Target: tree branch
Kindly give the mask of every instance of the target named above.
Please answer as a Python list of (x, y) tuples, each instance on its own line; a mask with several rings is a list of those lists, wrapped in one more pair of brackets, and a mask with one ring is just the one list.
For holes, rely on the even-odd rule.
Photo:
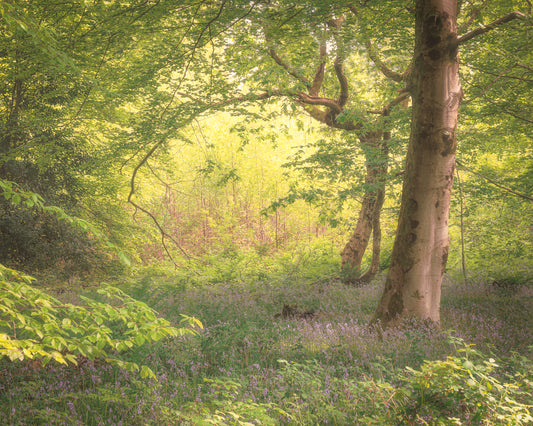
[(151, 218), (154, 223), (160, 232), (162, 245), (171, 261), (173, 262), (176, 267), (178, 267), (177, 263), (174, 260), (174, 258), (170, 252), (166, 243), (166, 238), (173, 242), (176, 247), (190, 260), (192, 258), (181, 246), (173, 237), (166, 232), (158, 221), (156, 217), (149, 211), (145, 209), (130, 199), (129, 202), (134, 208), (139, 210)]
[(330, 111), (325, 111), (305, 103), (298, 99), (297, 101), (311, 117), (320, 122), (327, 125), (329, 127), (349, 131), (354, 131), (360, 129), (362, 126), (361, 122), (356, 124), (352, 121), (348, 121), (341, 123), (335, 120), (336, 115)]
[(311, 96), (308, 95), (303, 92), (298, 92), (298, 96), (301, 101), (306, 104), (313, 105), (319, 105), (324, 106), (328, 108), (337, 114), (341, 113), (342, 109), (336, 100), (328, 98)]
[(457, 44), (461, 44), (466, 42), (472, 39), (477, 36), (488, 32), (498, 27), (498, 26), (511, 21), (515, 19), (529, 19), (526, 15), (520, 12), (516, 11), (505, 15), (486, 25), (481, 26), (457, 38)]
[(401, 82), (405, 80), (407, 72), (402, 74), (391, 70), (375, 53), (373, 50), (371, 41), (369, 39), (366, 44), (367, 51), (370, 58), (375, 64), (378, 68), (386, 77), (391, 79), (397, 82)]
[(311, 117), (320, 122), (324, 124), (328, 124), (327, 119), (327, 112), (319, 109), (312, 105), (306, 104), (300, 100), (297, 100), (297, 101)]
[(410, 92), (406, 90), (402, 90), (397, 98), (396, 98), (383, 108), (382, 113), (382, 115), (388, 115), (391, 109), (395, 106), (405, 101), (411, 96)]
[(495, 106), (500, 108), (500, 111), (505, 114), (515, 117), (515, 118), (529, 123), (533, 123), (533, 120), (525, 117), (520, 116), (517, 114), (502, 107), (495, 102), (494, 102), (487, 98), (485, 98), (486, 101)]
[(513, 194), (519, 197), (533, 202), (533, 198), (527, 195), (522, 194), (515, 191), (510, 188), (507, 187), (500, 184), (478, 172), (476, 172), (471, 169), (467, 167), (458, 160), (456, 158), (456, 161), (457, 165), (469, 172), (475, 175), (484, 179), (492, 184), (497, 187), (503, 190)]
[(533, 68), (530, 67), (523, 64), (518, 63), (516, 64), (515, 65), (515, 66), (523, 68), (531, 72), (533, 72)]
[(328, 23), (329, 26), (334, 28), (334, 33), (336, 44), (337, 52), (336, 57), (334, 63), (334, 67), (335, 73), (339, 82), (340, 88), (340, 93), (337, 102), (342, 109), (347, 102), (349, 97), (349, 88), (348, 81), (345, 75), (343, 68), (344, 56), (343, 52), (344, 48), (342, 40), (339, 36), (339, 30), (345, 20), (342, 16), (337, 19), (331, 19)]
[(466, 100), (462, 102), (464, 105), (468, 104), (474, 100), (484, 95), (498, 80), (504, 76), (514, 68), (518, 66), (517, 64), (514, 64), (508, 68), (504, 71), (495, 77), (489, 84), (484, 87), (482, 91), (470, 99)]
[(325, 59), (327, 52), (325, 43), (322, 43), (320, 47), (320, 62), (316, 72), (313, 80), (312, 85), (309, 91), (309, 95), (314, 96), (318, 96), (321, 86), (323, 82), (325, 70)]
[(339, 107), (342, 108), (345, 106), (349, 97), (349, 90), (348, 81), (344, 73), (343, 69), (343, 65), (342, 61), (338, 55), (334, 64), (335, 72), (339, 82), (340, 86), (340, 94), (337, 102)]
[(269, 53), (276, 63), (286, 70), (290, 75), (294, 77), (301, 82), (306, 86), (308, 90), (311, 90), (312, 85), (310, 81), (306, 77), (301, 75), (295, 70), (287, 63), (282, 60), (277, 53), (274, 48), (269, 48)]
[(459, 32), (467, 29), (475, 20), (484, 7), (485, 7), (489, 0), (485, 0), (479, 7), (473, 7), (472, 12), (468, 21), (459, 28)]

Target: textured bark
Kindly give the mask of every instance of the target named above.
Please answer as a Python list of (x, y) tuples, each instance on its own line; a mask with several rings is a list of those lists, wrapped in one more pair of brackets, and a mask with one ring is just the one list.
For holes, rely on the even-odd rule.
[[(387, 171), (387, 159), (388, 155), (386, 138), (382, 136), (382, 132), (374, 132), (361, 137), (361, 143), (374, 153), (367, 153), (367, 159), (365, 183), (366, 188), (355, 229), (341, 254), (341, 258), (344, 277), (344, 282), (348, 284), (361, 284), (370, 282), (378, 272), (381, 240), (380, 215), (385, 195), (385, 183)], [(371, 265), (365, 273), (361, 275), (361, 262), (368, 245), (371, 235), (373, 235), (373, 247)]]
[(372, 254), (371, 263), (368, 269), (358, 280), (361, 283), (369, 283), (377, 274), (379, 270), (381, 247), (381, 226), (380, 222), (381, 218), (381, 210), (383, 205), (385, 193), (384, 189), (379, 191), (374, 211), (372, 229), (373, 242), (372, 243)]
[(459, 77), (456, 26), (456, 0), (416, 0), (415, 60), (411, 86), (413, 105), (411, 134), (407, 157), (399, 220), (389, 271), (382, 297), (374, 317), (386, 325), (393, 324), (406, 315), (439, 323), (440, 319), (440, 304), (441, 286), (448, 255), (448, 225), (449, 205), (454, 173), (458, 108), (462, 95)]

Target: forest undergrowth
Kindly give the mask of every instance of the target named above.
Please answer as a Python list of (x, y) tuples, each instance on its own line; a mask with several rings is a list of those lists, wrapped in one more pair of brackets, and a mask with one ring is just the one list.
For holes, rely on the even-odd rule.
[[(80, 360), (76, 368), (49, 364), (45, 369), (36, 361), (10, 363), (5, 358), (0, 365), (0, 423), (14, 425), (55, 424), (76, 425), (273, 424), (305, 425), (310, 424), (468, 424), (532, 424), (533, 398), (533, 287), (526, 277), (497, 282), (482, 274), (464, 283), (458, 274), (448, 274), (443, 290), (441, 329), (425, 323), (407, 321), (394, 331), (368, 325), (382, 289), (383, 275), (366, 287), (345, 286), (336, 275), (338, 267), (334, 249), (318, 246), (272, 256), (237, 252), (205, 258), (193, 269), (178, 271), (165, 267), (147, 267), (121, 282), (122, 289), (156, 309), (164, 317), (177, 325), (184, 314), (198, 317), (205, 327), (198, 334), (163, 340), (126, 353), (126, 359), (151, 367), (158, 379), (148, 378), (103, 363)], [(77, 301), (80, 291), (64, 291), (59, 297), (67, 301)], [(86, 287), (81, 293), (95, 297), (95, 290)]]

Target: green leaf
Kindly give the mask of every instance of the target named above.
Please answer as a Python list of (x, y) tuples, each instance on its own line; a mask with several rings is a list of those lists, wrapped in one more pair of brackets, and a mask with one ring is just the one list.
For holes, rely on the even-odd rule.
[(467, 360), (463, 363), (463, 367), (468, 370), (472, 370), (474, 368), (474, 364), (471, 361)]
[(130, 260), (123, 251), (118, 251), (117, 254), (118, 257), (121, 262), (125, 265), (129, 267), (131, 266), (131, 262)]
[(139, 346), (141, 346), (145, 343), (146, 339), (145, 338), (142, 334), (139, 333), (135, 335), (134, 339), (135, 343)]
[(143, 365), (141, 368), (140, 374), (141, 378), (152, 378), (156, 380), (157, 378), (153, 371), (148, 367)]

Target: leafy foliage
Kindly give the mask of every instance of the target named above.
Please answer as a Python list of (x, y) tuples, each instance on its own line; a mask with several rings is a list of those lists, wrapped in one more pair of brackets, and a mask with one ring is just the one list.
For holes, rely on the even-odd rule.
[[(465, 285), (454, 281), (447, 282), (443, 294), (442, 328), (457, 331), (443, 332), (427, 324), (414, 321), (381, 333), (365, 324), (371, 316), (382, 285), (377, 281), (364, 288), (346, 287), (335, 278), (336, 252), (324, 244), (289, 253), (279, 253), (277, 258), (252, 253), (240, 254), (235, 258), (209, 257), (193, 271), (150, 267), (138, 278), (129, 278), (125, 291), (162, 313), (174, 325), (183, 319), (180, 313), (200, 315), (205, 328), (198, 333), (133, 346), (120, 354), (121, 361), (150, 366), (157, 379), (103, 364), (100, 360), (79, 362), (77, 369), (53, 361), (41, 368), (28, 361), (12, 362), (6, 357), (0, 362), (0, 372), (10, 387), (0, 388), (0, 420), (8, 424), (26, 419), (42, 424), (117, 422), (136, 424), (224, 422), (291, 424), (329, 423), (344, 424), (393, 424), (432, 420), (453, 423), (454, 416), (466, 423), (467, 413), (497, 425), (507, 423), (496, 418), (508, 408), (531, 410), (531, 347), (531, 289), (525, 284), (515, 295), (489, 291), (482, 283)], [(300, 311), (313, 312), (313, 316), (303, 318), (278, 316), (284, 305), (296, 305)], [(120, 320), (102, 323), (114, 331), (127, 330)], [(493, 396), (501, 407), (495, 412), (485, 407)], [(85, 296), (104, 301), (95, 289)], [(464, 339), (466, 347), (457, 339), (449, 339), (448, 334)], [(494, 387), (485, 394), (486, 380)], [(449, 392), (448, 385), (457, 387), (457, 393)], [(118, 307), (123, 303), (117, 300), (112, 306)], [(471, 373), (476, 383), (468, 383)], [(506, 414), (510, 423), (514, 412)], [(468, 394), (467, 404), (461, 399)]]
[[(105, 303), (85, 298), (86, 306), (66, 304), (29, 285), (33, 278), (0, 265), (0, 358), (5, 356), (14, 361), (21, 361), (25, 359), (39, 359), (45, 365), (51, 360), (64, 364), (70, 363), (76, 364), (79, 356), (93, 360), (100, 358), (112, 364), (134, 371), (139, 368), (136, 364), (122, 361), (117, 354), (138, 346), (170, 336), (176, 336), (195, 332), (190, 328), (173, 328), (166, 320), (157, 317), (157, 313), (143, 303), (135, 300), (116, 288), (106, 285), (97, 291), (108, 301)], [(183, 321), (189, 325), (202, 325), (198, 320), (184, 316)], [(142, 365), (141, 376), (154, 375), (148, 367)]]
[[(379, 62), (371, 59), (366, 43), (371, 40), (376, 54), (392, 71), (403, 72), (409, 67), (413, 37), (412, 1), (351, 2), (358, 12), (349, 11), (345, 1), (177, 1), (80, 2), (11, 0), (0, 3), (0, 258), (0, 334), (0, 418), (0, 423), (71, 424), (254, 424), (453, 424), (464, 423), (521, 424), (532, 423), (531, 302), (531, 211), (529, 202), (503, 196), (480, 175), (531, 195), (531, 36), (518, 21), (462, 47), (462, 81), (466, 94), (459, 125), (459, 159), (478, 175), (461, 170), (462, 207), (457, 190), (449, 269), (458, 268), (460, 238), (464, 239), (469, 280), (462, 284), (452, 279), (445, 284), (441, 326), (469, 343), (450, 345), (446, 333), (416, 322), (383, 332), (365, 325), (374, 310), (381, 283), (379, 279), (365, 288), (348, 288), (339, 283), (339, 247), (353, 222), (360, 195), (370, 188), (361, 182), (367, 164), (374, 163), (377, 154), (359, 147), (359, 134), (376, 129), (392, 130), (386, 207), (383, 213), (385, 248), (394, 236), (410, 109), (393, 109), (387, 119), (375, 119), (382, 107), (398, 95), (399, 86), (380, 75)], [(121, 290), (104, 284), (80, 306), (46, 294), (29, 276), (9, 268), (96, 271), (113, 254), (132, 267), (120, 244), (144, 262), (128, 270), (140, 270), (142, 278), (121, 277)], [(323, 95), (337, 100), (340, 83), (333, 69), (338, 53), (350, 82), (350, 98), (338, 123), (368, 121), (356, 132), (319, 132), (299, 114), (298, 92), (308, 89), (304, 78), (312, 77), (322, 60), (326, 65)], [(461, 33), (485, 25), (516, 7), (525, 12), (532, 6), (525, 0), (474, 1), (462, 2)], [(153, 214), (165, 231), (195, 257), (180, 257), (178, 272), (167, 269), (159, 229), (140, 217), (138, 205)], [(344, 224), (335, 230), (316, 224), (316, 211), (298, 202), (301, 198), (319, 207), (322, 223)], [(290, 205), (267, 218), (259, 213), (275, 200)], [(337, 32), (325, 22), (343, 15), (347, 21)], [(204, 331), (191, 332), (200, 323), (180, 312), (202, 316)], [(268, 54), (273, 47), (291, 72)], [(285, 305), (305, 315), (282, 316)], [(319, 58), (319, 49), (326, 39), (326, 56)], [(135, 208), (123, 207), (128, 195)], [(60, 282), (68, 296), (71, 283)]]
[[(0, 223), (3, 228), (2, 232), (9, 241), (0, 246), (0, 257), (18, 266), (43, 268), (49, 267), (50, 259), (55, 259), (56, 275), (59, 268), (67, 276), (74, 273), (86, 272), (97, 265), (104, 267), (110, 262), (103, 253), (103, 247), (109, 252), (116, 252), (117, 258), (127, 266), (131, 262), (121, 249), (106, 238), (99, 229), (86, 220), (67, 214), (61, 207), (47, 205), (41, 195), (24, 189), (15, 182), (0, 179), (0, 203), (5, 210)], [(39, 237), (34, 236), (37, 231)]]

